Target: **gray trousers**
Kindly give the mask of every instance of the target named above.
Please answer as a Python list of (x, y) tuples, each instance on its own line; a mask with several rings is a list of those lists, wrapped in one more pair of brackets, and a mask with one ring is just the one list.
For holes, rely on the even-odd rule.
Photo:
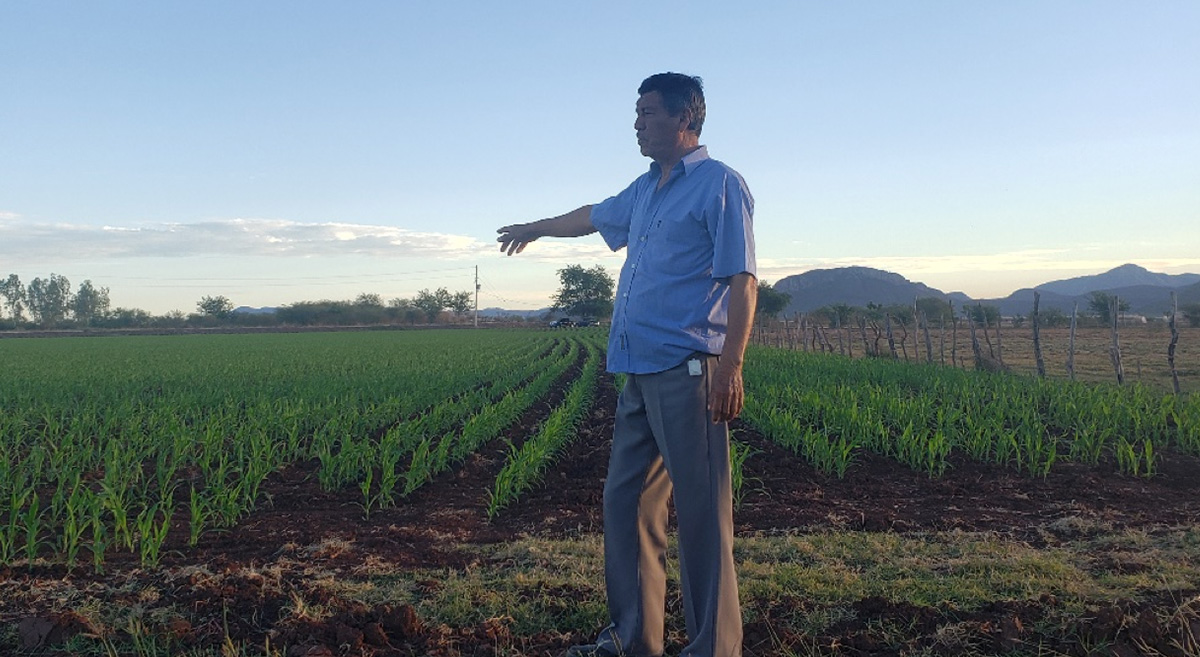
[(715, 356), (700, 355), (701, 374), (692, 376), (687, 363), (661, 373), (629, 376), (618, 404), (610, 462), (604, 492), (605, 573), (611, 625), (602, 631), (596, 643), (616, 654), (643, 656), (662, 655), (664, 643), (668, 502), (673, 490), (678, 526), (683, 606), (689, 643), (681, 655), (692, 657), (738, 657), (741, 653), (742, 625), (733, 555), (732, 497), (727, 423), (714, 424), (707, 407), (712, 371), (718, 362)]

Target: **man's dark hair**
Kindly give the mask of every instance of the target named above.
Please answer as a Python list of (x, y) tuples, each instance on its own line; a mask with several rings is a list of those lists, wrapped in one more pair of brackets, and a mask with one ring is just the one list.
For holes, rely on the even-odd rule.
[(671, 116), (678, 116), (683, 112), (687, 112), (689, 117), (688, 128), (700, 135), (705, 118), (705, 103), (703, 91), (703, 82), (701, 77), (669, 72), (652, 75), (645, 79), (638, 89), (639, 96), (656, 91), (662, 95), (665, 107)]

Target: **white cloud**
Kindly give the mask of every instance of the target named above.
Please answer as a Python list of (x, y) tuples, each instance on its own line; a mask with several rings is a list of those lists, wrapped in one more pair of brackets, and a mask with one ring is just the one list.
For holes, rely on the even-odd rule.
[[(27, 259), (62, 256), (65, 252), (78, 259), (208, 256), (319, 256), (329, 255), (408, 256), (442, 259), (473, 259), (491, 246), (471, 236), (409, 230), (396, 227), (335, 222), (309, 223), (268, 219), (234, 219), (141, 226), (102, 226), (16, 222), (0, 223), (0, 256)], [(16, 218), (10, 212), (0, 218)]]

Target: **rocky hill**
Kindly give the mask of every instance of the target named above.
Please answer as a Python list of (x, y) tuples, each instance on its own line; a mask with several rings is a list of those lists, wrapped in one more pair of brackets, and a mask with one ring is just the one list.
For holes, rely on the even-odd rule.
[(1041, 294), (1040, 307), (1044, 310), (1054, 308), (1070, 313), (1075, 304), (1086, 310), (1091, 292), (1113, 293), (1129, 303), (1131, 313), (1159, 317), (1170, 309), (1170, 292), (1175, 291), (1181, 304), (1200, 302), (1200, 274), (1184, 274), (1172, 275), (1152, 272), (1138, 265), (1126, 264), (1103, 273), (1059, 280), (1020, 290), (1000, 299), (974, 299), (960, 292), (945, 292), (887, 271), (864, 267), (851, 267), (815, 270), (784, 278), (774, 284), (774, 288), (792, 297), (784, 313), (810, 312), (829, 305), (846, 304), (851, 306), (911, 304), (915, 298), (936, 298), (953, 301), (957, 307), (977, 303), (997, 306), (1003, 315), (1027, 315), (1032, 311), (1034, 290)]

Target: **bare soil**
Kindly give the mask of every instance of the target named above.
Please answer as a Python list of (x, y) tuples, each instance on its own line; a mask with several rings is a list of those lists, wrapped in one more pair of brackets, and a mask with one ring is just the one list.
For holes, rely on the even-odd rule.
[[(588, 636), (550, 634), (514, 639), (502, 621), (488, 621), (476, 627), (450, 628), (429, 623), (406, 604), (370, 606), (319, 591), (305, 582), (307, 569), (349, 573), (367, 563), (396, 569), (468, 567), (471, 559), (458, 545), (500, 543), (525, 535), (564, 537), (600, 532), (602, 491), (615, 405), (612, 381), (606, 379), (583, 431), (539, 488), (490, 522), (486, 515), (487, 491), (503, 463), (506, 446), (498, 440), (393, 508), (374, 512), (364, 521), (358, 491), (325, 492), (316, 481), (317, 462), (292, 465), (271, 476), (264, 488), (269, 500), (231, 531), (207, 533), (196, 548), (187, 547), (187, 527), (174, 527), (161, 569), (141, 570), (133, 555), (113, 555), (101, 576), (84, 567), (69, 573), (60, 565), (0, 571), (18, 606), (0, 600), (0, 622), (17, 625), (19, 646), (0, 646), (0, 651), (61, 655), (65, 640), (75, 633), (92, 631), (84, 617), (61, 609), (53, 594), (55, 582), (70, 581), (76, 588), (106, 587), (114, 592), (113, 603), (188, 610), (186, 614), (163, 620), (153, 631), (170, 635), (182, 646), (216, 649), (226, 639), (253, 645), (290, 646), (288, 655), (555, 655)], [(1089, 466), (1060, 463), (1046, 479), (1033, 479), (1005, 469), (957, 459), (942, 478), (933, 479), (883, 458), (864, 453), (843, 479), (825, 476), (748, 428), (735, 425), (738, 438), (756, 450), (747, 461), (748, 489), (734, 521), (740, 534), (842, 530), (917, 532), (955, 529), (994, 532), (1039, 546), (1047, 540), (1045, 527), (1060, 519), (1077, 517), (1116, 528), (1155, 528), (1195, 524), (1200, 517), (1200, 459), (1176, 453), (1163, 454), (1159, 474), (1151, 479), (1124, 477), (1111, 465)], [(966, 613), (871, 598), (854, 602), (854, 617), (805, 640), (846, 655), (902, 654), (882, 642), (875, 628), (900, 618), (912, 627), (907, 651), (936, 650), (947, 615), (993, 642), (984, 652), (1003, 652), (1034, 641), (1066, 654), (1087, 654), (1072, 638), (1035, 635), (1037, 623), (1059, 603), (1048, 595), (1036, 600), (999, 600), (986, 608)], [(1108, 645), (1110, 654), (1137, 654), (1139, 645), (1171, 654), (1181, 628), (1159, 624), (1154, 600), (1108, 604), (1080, 623), (1077, 635)], [(801, 636), (781, 636), (767, 618), (746, 627), (746, 654), (771, 654), (767, 646), (800, 642)], [(313, 620), (282, 613), (295, 605), (294, 591), (329, 612)], [(508, 432), (510, 440), (527, 434), (549, 410), (549, 400)], [(296, 571), (264, 575), (261, 565), (294, 554)], [(809, 603), (799, 596), (770, 608), (780, 619)]]

